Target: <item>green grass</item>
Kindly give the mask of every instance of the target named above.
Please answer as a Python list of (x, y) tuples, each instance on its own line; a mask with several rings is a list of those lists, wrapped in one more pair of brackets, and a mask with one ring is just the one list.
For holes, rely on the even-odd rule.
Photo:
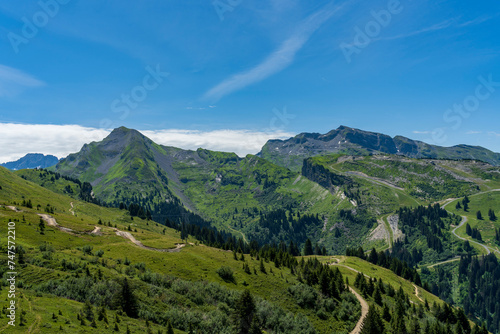
[[(191, 240), (177, 253), (165, 253), (140, 248), (126, 239), (116, 235), (114, 229), (115, 223), (120, 230), (126, 231), (129, 225), (138, 232), (130, 232), (145, 245), (157, 248), (172, 248), (178, 243), (183, 243), (177, 231), (167, 228), (163, 234), (164, 227), (152, 222), (135, 219), (131, 221), (124, 211), (100, 207), (51, 192), (0, 168), (0, 204), (5, 206), (18, 203), (23, 199), (31, 199), (34, 205), (32, 209), (16, 205), (23, 212), (15, 212), (5, 207), (0, 208), (0, 235), (6, 235), (7, 221), (16, 221), (17, 244), (24, 247), (28, 258), (40, 257), (39, 245), (50, 244), (55, 251), (49, 260), (39, 259), (43, 266), (29, 264), (20, 271), (19, 280), (30, 285), (65, 277), (68, 273), (60, 270), (58, 266), (50, 263), (58, 263), (63, 259), (72, 262), (88, 263), (92, 273), (99, 268), (92, 263), (94, 256), (84, 255), (81, 249), (85, 246), (91, 246), (93, 253), (103, 249), (104, 253), (101, 259), (107, 262), (107, 266), (101, 269), (105, 276), (116, 277), (123, 276), (122, 271), (128, 268), (123, 264), (126, 258), (133, 264), (144, 262), (148, 269), (154, 272), (171, 275), (190, 281), (208, 281), (217, 283), (237, 291), (249, 289), (251, 293), (294, 313), (300, 312), (306, 314), (313, 325), (321, 332), (321, 328), (330, 328), (331, 324), (327, 321), (319, 319), (313, 311), (300, 309), (287, 292), (288, 287), (297, 283), (297, 277), (286, 268), (276, 268), (272, 263), (265, 263), (267, 274), (259, 273), (259, 261), (246, 254), (245, 258), (252, 271), (250, 275), (243, 271), (243, 262), (234, 260), (231, 252), (208, 247)], [(46, 307), (49, 301), (63, 309), (64, 314), (76, 319), (76, 311), (81, 308), (81, 304), (55, 297), (43, 296), (32, 296), (30, 291), (21, 289), (23, 293), (32, 297), (27, 327), (34, 326), (47, 333), (53, 331), (56, 324), (48, 319), (43, 310), (56, 311), (56, 306)], [(39, 231), (39, 219), (36, 204), (48, 202), (56, 208), (53, 216), (61, 226), (71, 228), (77, 231), (88, 231), (93, 229), (99, 218), (105, 223), (110, 222), (113, 226), (102, 225), (102, 236), (83, 234), (72, 235), (47, 226), (43, 235)], [(236, 283), (224, 282), (215, 272), (223, 264), (230, 267), (234, 273)], [(80, 330), (73, 318), (67, 328), (63, 325), (64, 330), (70, 333)], [(138, 320), (129, 319), (130, 326), (136, 328), (140, 326)], [(75, 217), (68, 210), (70, 201), (74, 203)], [(0, 246), (5, 250), (5, 239), (2, 238)], [(48, 322), (52, 327), (44, 326)], [(91, 332), (91, 328), (84, 329)], [(255, 267), (257, 274), (253, 273)]]
[[(321, 261), (327, 263), (338, 263), (337, 266), (344, 276), (345, 276), (349, 279), (350, 285), (354, 282), (357, 272), (350, 269), (351, 268), (356, 270), (370, 277), (381, 278), (386, 283), (390, 283), (396, 290), (401, 286), (412, 302), (416, 304), (424, 304), (416, 295), (414, 285), (409, 281), (398, 276), (388, 269), (383, 268), (356, 257), (340, 256), (329, 256), (327, 257), (320, 257)], [(435, 303), (442, 303), (442, 301), (436, 296), (421, 288), (418, 288), (419, 296), (423, 301), (427, 300), (429, 304)]]
[[(495, 191), (469, 196), (470, 201), (468, 213), (461, 209), (456, 209), (457, 202), (463, 199), (458, 199), (451, 202), (446, 206), (446, 209), (458, 215), (465, 216), (467, 217), (469, 225), (473, 228), (477, 228), (481, 233), (483, 243), (493, 249), (500, 250), (499, 245), (494, 241), (495, 232), (495, 228), (500, 229), (500, 218), (493, 222), (489, 220), (488, 213), (489, 209), (494, 210), (497, 217), (500, 216), (500, 191)], [(456, 230), (457, 234), (465, 238), (472, 240), (465, 232), (466, 230), (466, 223), (460, 228)], [(482, 211), (483, 220), (478, 220), (476, 215), (477, 211)], [(472, 244), (471, 244), (484, 254), (486, 253), (485, 248)], [(496, 251), (495, 254), (499, 255)]]

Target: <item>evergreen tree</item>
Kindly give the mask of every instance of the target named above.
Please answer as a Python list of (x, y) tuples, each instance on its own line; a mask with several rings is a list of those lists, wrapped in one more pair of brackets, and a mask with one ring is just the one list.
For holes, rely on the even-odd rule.
[(257, 320), (255, 316), (253, 318), (249, 332), (249, 334), (262, 334), (262, 331), (259, 326)]
[(312, 244), (309, 238), (308, 238), (305, 243), (304, 250), (304, 255), (306, 256), (313, 255), (314, 253), (313, 249)]
[(87, 299), (81, 312), (82, 312), (82, 318), (84, 318), (88, 320), (88, 321), (92, 321), (94, 320), (94, 316), (93, 307), (89, 300)]
[(238, 330), (238, 333), (243, 334), (249, 334), (256, 307), (252, 296), (248, 290), (244, 290), (240, 298), (236, 303), (235, 310), (236, 321)]
[(471, 227), (467, 222), (466, 227), (466, 234), (470, 236), (472, 235), (472, 231)]
[(121, 295), (122, 299), (121, 300), (121, 304), (122, 308), (127, 315), (128, 316), (132, 318), (137, 318), (138, 314), (138, 306), (137, 301), (129, 284), (127, 279), (125, 278), (122, 288)]
[(482, 214), (480, 210), (478, 210), (476, 214), (477, 219), (479, 220), (483, 220)]
[(489, 219), (492, 221), (496, 221), (497, 219), (495, 214), (493, 210), (491, 209), (489, 209), (488, 216), (489, 214)]
[(457, 202), (456, 207), (457, 210), (461, 209), (462, 207), (460, 203), (461, 202)]
[(167, 333), (165, 334), (174, 334), (174, 330), (172, 325), (169, 319), (167, 322)]
[(373, 293), (373, 298), (376, 304), (377, 303), (378, 305), (382, 305), (382, 297), (379, 289), (378, 286), (376, 286)]
[(371, 306), (369, 310), (367, 315), (363, 321), (362, 325), (361, 334), (380, 334), (384, 333), (384, 326), (381, 318), (375, 307)]
[(265, 274), (267, 273), (263, 262), (263, 260), (261, 257), (260, 262), (260, 271)]

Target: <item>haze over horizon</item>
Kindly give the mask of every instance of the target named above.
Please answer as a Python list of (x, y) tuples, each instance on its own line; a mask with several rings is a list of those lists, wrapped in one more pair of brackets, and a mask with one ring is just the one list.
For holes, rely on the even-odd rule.
[(154, 141), (183, 148), (205, 147), (244, 154), (257, 152), (268, 138), (287, 138), (302, 132), (325, 133), (341, 125), (394, 136), (399, 135), (441, 146), (464, 144), (481, 146), (500, 153), (500, 70), (499, 3), (492, 1), (462, 4), (455, 1), (375, 1), (368, 5), (358, 1), (318, 2), (274, 0), (264, 3), (233, 1), (166, 3), (155, 1), (144, 3), (118, 2), (43, 0), (41, 2), (0, 4), (2, 52), (0, 56), (0, 128), (1, 162), (14, 160), (29, 152), (51, 154), (61, 157), (79, 150), (84, 143), (103, 139), (111, 129), (122, 125), (149, 133)]

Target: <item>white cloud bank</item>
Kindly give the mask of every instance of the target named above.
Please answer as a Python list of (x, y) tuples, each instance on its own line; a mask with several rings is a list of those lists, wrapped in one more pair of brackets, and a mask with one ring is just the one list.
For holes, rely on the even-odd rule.
[(84, 143), (88, 143), (92, 141), (97, 141), (102, 139), (110, 132), (105, 130), (85, 127), (74, 125), (56, 125), (34, 124), (0, 123), (0, 162), (14, 161), (22, 157), (28, 153), (41, 153), (54, 155), (60, 158), (66, 156), (70, 153), (76, 152), (80, 150)]
[[(28, 153), (40, 153), (54, 155), (61, 159), (71, 153), (78, 152), (84, 144), (94, 141), (99, 141), (106, 137), (110, 132), (109, 130), (71, 125), (15, 124), (17, 123), (0, 123), (0, 163), (17, 160)], [(282, 139), (291, 137), (296, 134), (278, 130), (270, 131), (230, 130), (198, 131), (194, 130), (169, 129), (163, 130), (146, 130), (141, 132), (158, 144), (188, 149), (204, 148), (219, 151), (234, 152), (240, 156), (258, 153), (268, 139)]]

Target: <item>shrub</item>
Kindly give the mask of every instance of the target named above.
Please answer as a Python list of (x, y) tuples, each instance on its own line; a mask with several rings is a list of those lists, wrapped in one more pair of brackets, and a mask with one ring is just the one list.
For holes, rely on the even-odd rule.
[(227, 266), (221, 266), (216, 272), (224, 281), (229, 282), (235, 282), (234, 274), (231, 268)]
[(84, 247), (83, 245), (82, 252), (85, 254), (91, 255), (92, 253), (92, 251), (93, 247), (89, 245), (85, 245)]

